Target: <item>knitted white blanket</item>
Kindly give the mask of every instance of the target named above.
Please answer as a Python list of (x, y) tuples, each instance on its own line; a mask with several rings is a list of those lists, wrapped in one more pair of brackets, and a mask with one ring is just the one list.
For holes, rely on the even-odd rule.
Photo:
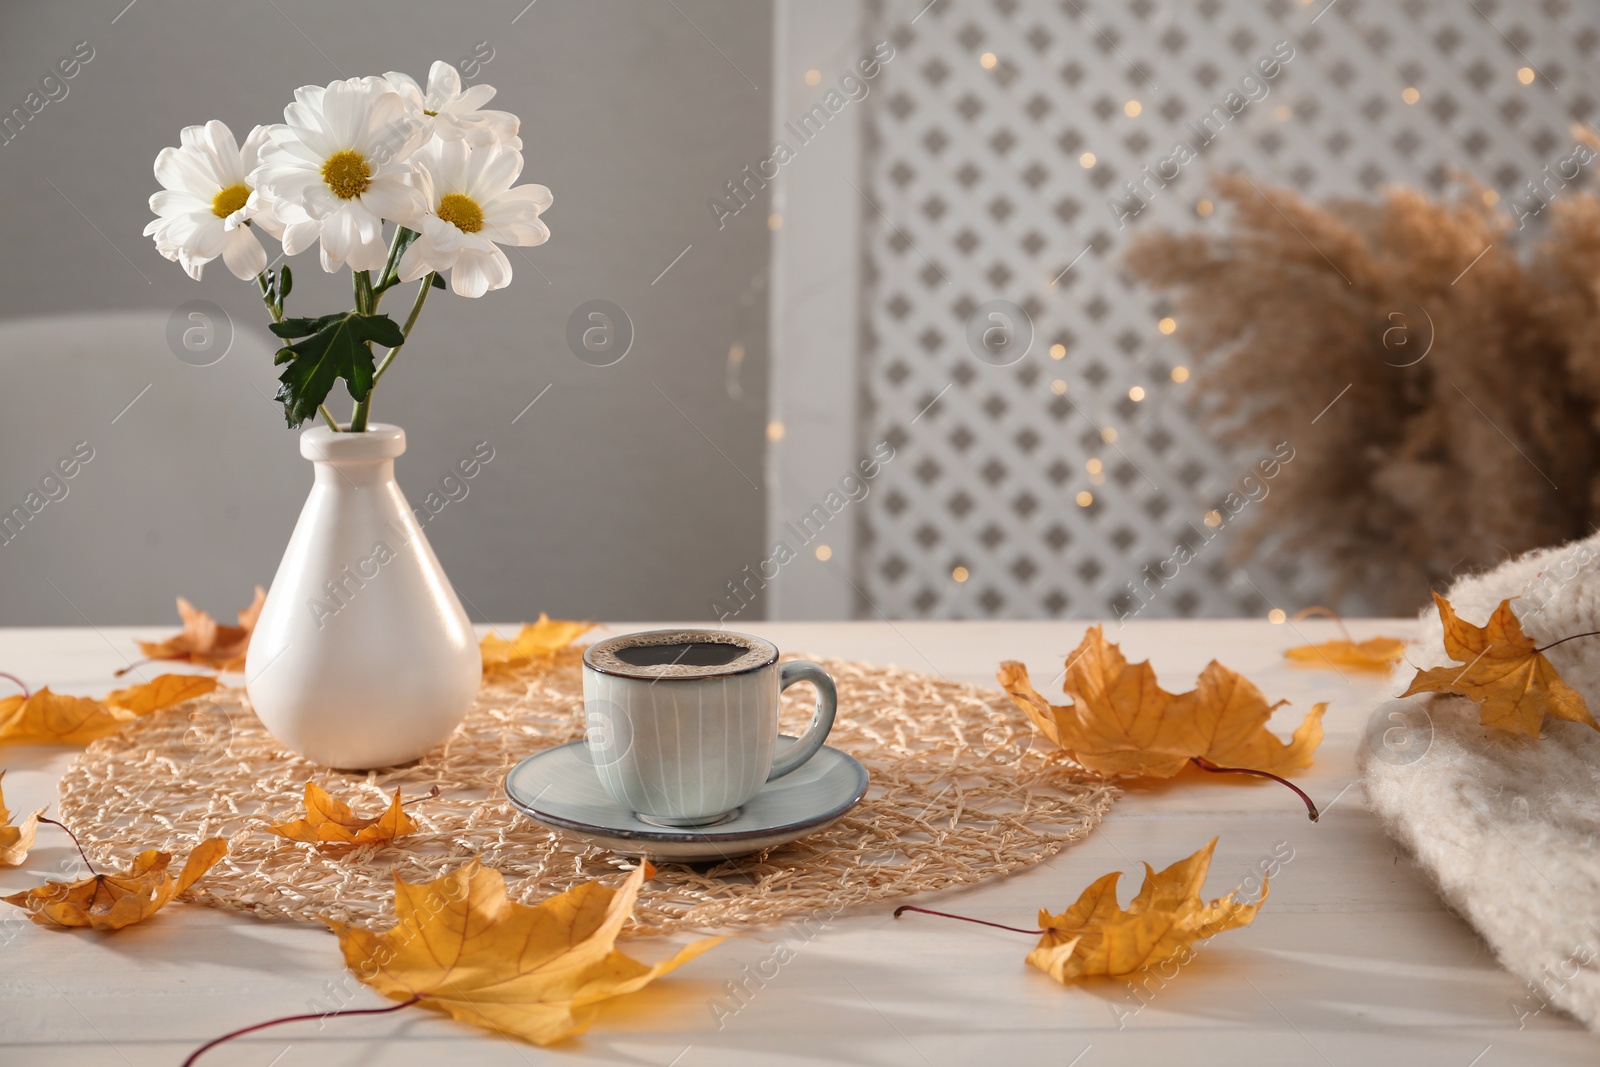
[[(1480, 726), (1477, 705), (1460, 697), (1417, 697), (1384, 704), (1373, 711), (1360, 757), (1369, 804), (1393, 835), (1432, 873), (1445, 900), (1481, 933), (1503, 965), (1528, 984), (1528, 993), (1508, 1006), (1520, 1023), (1553, 1004), (1600, 1031), (1600, 733), (1584, 725), (1549, 720), (1539, 741)], [(1600, 534), (1568, 545), (1538, 551), (1457, 583), (1448, 596), (1458, 615), (1480, 626), (1503, 598), (1512, 597), (1525, 631), (1540, 644), (1600, 628)], [(1600, 715), (1600, 636), (1572, 641), (1546, 653), (1563, 678), (1583, 695), (1593, 713)], [(1394, 695), (1404, 691), (1417, 668), (1450, 664), (1435, 608), (1422, 613), (1422, 638), (1393, 675)]]

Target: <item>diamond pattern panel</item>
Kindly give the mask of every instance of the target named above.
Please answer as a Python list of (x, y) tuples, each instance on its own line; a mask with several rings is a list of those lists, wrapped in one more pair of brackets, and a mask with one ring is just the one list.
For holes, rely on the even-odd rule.
[[(1279, 443), (1263, 440), (1255, 454), (1224, 455), (1198, 425), (1180, 322), (1165, 321), (1169, 308), (1118, 270), (1119, 257), (1141, 229), (1218, 225), (1204, 199), (1206, 174), (1234, 169), (1312, 197), (1369, 195), (1396, 181), (1442, 192), (1452, 168), (1465, 168), (1509, 198), (1571, 151), (1570, 124), (1593, 116), (1596, 86), (1586, 59), (1600, 42), (1600, 8), (1569, 3), (1222, 0), (1160, 4), (1150, 0), (939, 0), (908, 21), (898, 5), (878, 7), (879, 28), (899, 49), (869, 101), (865, 314), (862, 369), (866, 440), (890, 440), (899, 452), (863, 509), (857, 579), (863, 614), (897, 617), (1251, 615), (1319, 600), (1320, 576), (1288, 559), (1234, 566), (1228, 549), (1249, 512), (1218, 522), (1225, 499)], [(1026, 358), (1006, 367), (977, 359), (968, 344), (968, 319), (988, 300), (1010, 300), (1030, 317), (1035, 337)], [(1180, 142), (1199, 151), (1194, 161), (1160, 169)], [(1277, 59), (1276, 77), (1263, 79), (1259, 63)]]

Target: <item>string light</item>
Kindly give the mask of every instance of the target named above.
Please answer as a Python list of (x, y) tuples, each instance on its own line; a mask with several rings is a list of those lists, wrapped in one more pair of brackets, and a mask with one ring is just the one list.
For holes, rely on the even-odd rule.
[(1402, 98), (1405, 103), (1409, 105), (1415, 105), (1420, 99), (1420, 92), (1414, 87), (1407, 87), (1402, 92)]
[(1282, 624), (1286, 622), (1287, 617), (1285, 611), (1275, 608), (1269, 611), (1268, 616), (1269, 622), (1273, 624)]
[(1103, 470), (1103, 462), (1098, 458), (1090, 458), (1085, 465), (1087, 470), (1091, 475), (1100, 474)]
[(970, 576), (970, 573), (966, 567), (958, 565), (953, 568), (951, 572), (951, 577), (957, 584), (966, 582)]
[(1130, 400), (1137, 403), (1143, 400), (1146, 395), (1145, 389), (1141, 386), (1135, 385), (1128, 390), (1128, 396)]
[(1081, 507), (1086, 508), (1093, 504), (1094, 500), (1093, 494), (1086, 490), (1076, 494), (1075, 499), (1076, 504)]
[(1171, 372), (1171, 377), (1174, 382), (1182, 383), (1188, 380), (1190, 373), (1187, 367), (1179, 365), (1173, 368)]
[(1536, 75), (1534, 70), (1529, 67), (1522, 67), (1517, 72), (1517, 77), (1519, 82), (1524, 85), (1530, 85), (1535, 79)]
[(815, 550), (815, 555), (818, 560), (826, 562), (830, 559), (832, 555), (831, 548), (825, 544), (819, 544)]
[(996, 55), (992, 52), (986, 52), (980, 58), (980, 63), (983, 68), (987, 70), (994, 69), (998, 61)]
[(1161, 333), (1165, 335), (1170, 335), (1175, 332), (1177, 325), (1176, 320), (1169, 316), (1160, 319), (1158, 323), (1158, 328)]
[(1050, 357), (1054, 360), (1059, 360), (1064, 359), (1066, 352), (1066, 347), (1060, 343), (1051, 344), (1049, 351)]
[(1124, 107), (1125, 115), (1129, 117), (1137, 117), (1142, 112), (1142, 106), (1137, 99), (1127, 101)]
[(1085, 152), (1080, 155), (1079, 160), (1080, 166), (1086, 169), (1090, 169), (1094, 167), (1096, 163), (1096, 156), (1091, 152)]

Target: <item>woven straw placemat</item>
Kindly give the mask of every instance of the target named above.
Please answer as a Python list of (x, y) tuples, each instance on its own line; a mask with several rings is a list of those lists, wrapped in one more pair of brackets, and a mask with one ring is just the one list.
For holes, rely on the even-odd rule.
[[(581, 650), (568, 650), (541, 667), (489, 676), (465, 722), (445, 745), (411, 766), (362, 774), (340, 774), (287, 753), (259, 724), (240, 690), (226, 690), (147, 717), (86, 748), (61, 781), (61, 814), (96, 862), (115, 867), (140, 849), (159, 848), (183, 857), (202, 838), (225, 836), (230, 853), (187, 894), (199, 903), (266, 916), (382, 924), (392, 922), (393, 875), (424, 883), (476, 856), (505, 875), (511, 899), (530, 904), (589, 879), (617, 879), (631, 861), (541, 827), (510, 809), (502, 787), (506, 770), (534, 751), (582, 737)], [(888, 667), (822, 659), (838, 685), (839, 717), (828, 742), (862, 760), (873, 780), (867, 798), (834, 825), (779, 848), (707, 867), (663, 864), (635, 910), (639, 932), (770, 923), (982, 880), (1035, 864), (1089, 833), (1117, 796), (1114, 787), (1032, 744), (1032, 727), (1003, 693)], [(442, 795), (407, 806), (419, 830), (395, 842), (337, 854), (270, 835), (267, 823), (300, 816), (305, 781), (313, 780), (365, 816), (379, 813), (399, 786), (407, 799), (421, 797), (437, 784)], [(784, 730), (796, 734), (810, 716), (810, 688), (797, 686), (785, 696)]]

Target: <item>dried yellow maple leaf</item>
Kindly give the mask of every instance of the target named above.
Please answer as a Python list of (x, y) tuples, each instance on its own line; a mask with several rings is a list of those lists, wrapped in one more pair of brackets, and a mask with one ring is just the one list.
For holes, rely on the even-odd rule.
[(485, 671), (509, 670), (527, 666), (536, 660), (549, 659), (594, 626), (590, 623), (564, 620), (552, 620), (542, 612), (537, 622), (524, 624), (515, 639), (507, 641), (492, 631), (482, 639), (480, 649)]
[(42, 886), (0, 898), (27, 911), (32, 922), (43, 926), (88, 927), (105, 932), (120, 929), (147, 919), (188, 888), (227, 853), (227, 844), (222, 838), (211, 838), (194, 847), (177, 878), (170, 873), (171, 854), (151, 849), (136, 856), (126, 873), (116, 875), (98, 874), (72, 883), (48, 882)]
[[(15, 825), (11, 824), (11, 813), (4, 803), (3, 791), (0, 791), (0, 866), (16, 866), (22, 863), (35, 841), (39, 819), (44, 813), (44, 807), (26, 816), (21, 824)], [(0, 769), (0, 782), (3, 782), (4, 771)]]
[(1539, 738), (1545, 716), (1581, 723), (1600, 730), (1580, 693), (1565, 683), (1539, 647), (1524, 632), (1507, 599), (1502, 601), (1482, 627), (1459, 618), (1447, 598), (1433, 594), (1440, 615), (1446, 651), (1463, 666), (1437, 667), (1418, 671), (1403, 697), (1425, 692), (1449, 693), (1467, 697), (1481, 704), (1481, 722), (1487, 726)]
[(161, 674), (147, 683), (113, 691), (103, 698), (103, 703), (127, 710), (141, 716), (214, 691), (218, 686), (217, 678), (208, 675), (178, 674)]
[(1116, 891), (1121, 872), (1108, 873), (1089, 886), (1074, 905), (1058, 916), (1042, 908), (1038, 919), (1044, 934), (1026, 961), (1064, 984), (1075, 979), (1092, 976), (1120, 976), (1173, 960), (1192, 956), (1195, 943), (1216, 934), (1250, 924), (1268, 895), (1265, 877), (1260, 899), (1250, 904), (1239, 899), (1237, 888), (1225, 897), (1205, 902), (1200, 895), (1215, 846), (1215, 837), (1205, 848), (1157, 873), (1146, 863), (1144, 885), (1125, 911), (1119, 906)]
[(148, 683), (114, 691), (102, 700), (53, 693), (46, 687), (27, 695), (0, 699), (0, 742), (85, 744), (116, 732), (135, 718), (214, 690), (218, 682), (207, 676), (165, 674)]
[(581, 1033), (590, 1025), (601, 1001), (635, 991), (722, 941), (721, 937), (698, 940), (667, 960), (650, 967), (618, 951), (613, 944), (630, 914), (648, 869), (642, 864), (614, 891), (592, 881), (531, 907), (508, 901), (502, 876), (474, 861), (425, 885), (395, 880), (396, 925), (382, 934), (327, 919), (339, 939), (347, 966), (376, 991), (393, 1000), (418, 1003), (447, 1013), (456, 1019), (542, 1045)]
[(1405, 641), (1397, 638), (1378, 636), (1359, 642), (1347, 638), (1315, 644), (1294, 647), (1285, 651), (1286, 658), (1310, 666), (1331, 667), (1345, 667), (1361, 670), (1388, 671), (1401, 660), (1406, 645)]
[(136, 642), (147, 659), (185, 661), (224, 671), (242, 671), (250, 637), (265, 600), (266, 591), (258, 585), (251, 605), (238, 613), (238, 626), (228, 626), (218, 623), (211, 615), (194, 607), (183, 597), (177, 598), (177, 609), (184, 627), (179, 633), (157, 642)]
[(1259, 689), (1239, 674), (1213, 660), (1202, 672), (1193, 691), (1174, 695), (1161, 688), (1148, 661), (1130, 665), (1117, 646), (1106, 641), (1099, 625), (1091, 627), (1068, 661), (1063, 688), (1073, 701), (1063, 706), (1052, 705), (1031, 686), (1025, 666), (1012, 660), (1001, 664), (999, 682), (1046, 737), (1071, 754), (1084, 767), (1100, 775), (1173, 776), (1192, 760), (1276, 776), (1308, 768), (1322, 737), (1321, 719), (1327, 704), (1313, 705), (1287, 745), (1266, 729), (1273, 712), (1285, 703), (1269, 704)]
[(371, 818), (357, 817), (349, 806), (333, 797), (313, 782), (307, 780), (304, 791), (304, 800), (307, 812), (306, 818), (271, 824), (267, 828), (271, 833), (295, 841), (325, 846), (351, 847), (385, 842), (414, 831), (417, 827), (404, 811), (401, 802), (401, 790), (397, 788), (391, 803), (380, 816)]
[(84, 744), (116, 732), (126, 723), (137, 717), (136, 713), (125, 708), (108, 706), (89, 698), (57, 694), (44, 687), (27, 696), (12, 696), (0, 701), (0, 742)]

